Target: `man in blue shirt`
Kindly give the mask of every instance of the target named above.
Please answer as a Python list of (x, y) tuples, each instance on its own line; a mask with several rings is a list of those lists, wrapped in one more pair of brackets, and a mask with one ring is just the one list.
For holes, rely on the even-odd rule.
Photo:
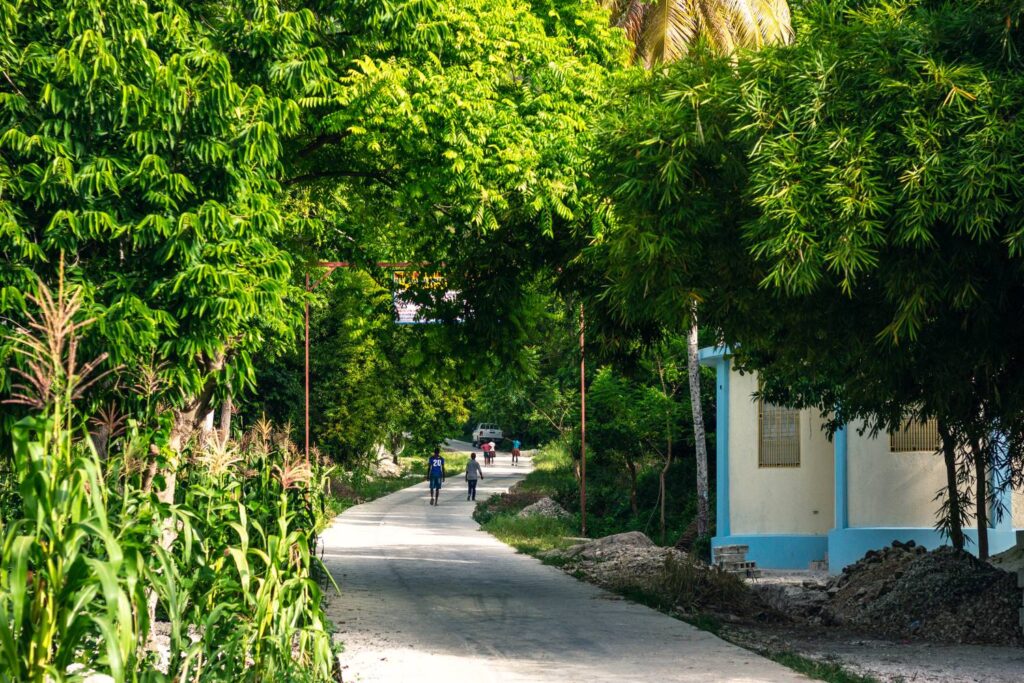
[(444, 458), (440, 456), (439, 449), (435, 448), (433, 456), (428, 460), (427, 471), (431, 498), (429, 504), (434, 505), (439, 504), (439, 495), (442, 485), (446, 478)]

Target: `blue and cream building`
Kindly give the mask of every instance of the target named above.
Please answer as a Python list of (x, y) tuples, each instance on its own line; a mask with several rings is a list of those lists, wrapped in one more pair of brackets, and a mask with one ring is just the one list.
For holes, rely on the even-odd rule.
[[(881, 548), (895, 540), (910, 541), (932, 549), (946, 542), (935, 529), (936, 493), (945, 486), (944, 461), (933, 452), (938, 439), (935, 423), (911, 425), (897, 433), (872, 436), (854, 423), (839, 431), (829, 441), (818, 411), (789, 409), (756, 400), (757, 376), (732, 369), (727, 348), (708, 348), (701, 350), (701, 363), (716, 369), (717, 430), (717, 532), (711, 546), (748, 545), (748, 558), (764, 568), (807, 569), (813, 561), (826, 561), (833, 574), (862, 557), (869, 550)], [(1024, 529), (1024, 491), (1004, 492), (1001, 503), (1010, 513), (990, 522), (989, 541), (992, 554), (1014, 545), (1014, 529)], [(972, 549), (976, 549), (976, 529), (964, 529)]]

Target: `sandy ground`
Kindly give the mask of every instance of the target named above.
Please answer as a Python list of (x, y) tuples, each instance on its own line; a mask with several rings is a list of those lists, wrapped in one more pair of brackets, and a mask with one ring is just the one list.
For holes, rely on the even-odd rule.
[[(682, 622), (617, 597), (512, 550), (477, 528), (460, 475), (451, 475), (438, 507), (429, 506), (425, 484), (346, 510), (324, 534), (324, 560), (344, 593), (329, 600), (328, 611), (346, 648), (343, 657), (345, 681), (474, 681), (544, 681), (571, 682), (674, 681), (747, 683), (804, 681), (809, 680), (779, 665)], [(507, 454), (499, 454), (496, 465), (485, 469), (480, 498), (505, 489), (529, 471), (528, 465), (512, 469)]]

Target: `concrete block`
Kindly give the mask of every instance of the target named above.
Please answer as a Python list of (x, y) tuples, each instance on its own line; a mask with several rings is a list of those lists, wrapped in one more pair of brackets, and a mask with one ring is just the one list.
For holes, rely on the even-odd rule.
[(749, 545), (725, 545), (714, 548), (716, 553), (741, 553), (746, 554), (749, 550)]

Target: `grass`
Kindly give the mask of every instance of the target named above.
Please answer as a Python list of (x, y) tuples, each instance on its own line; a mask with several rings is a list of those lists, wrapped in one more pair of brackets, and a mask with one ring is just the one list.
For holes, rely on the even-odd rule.
[(768, 652), (758, 652), (761, 654), (786, 667), (815, 679), (832, 683), (880, 683), (879, 679), (873, 677), (856, 674), (847, 671), (838, 663), (817, 661), (795, 653), (786, 651), (774, 653)]
[(549, 444), (536, 452), (532, 458), (534, 469), (522, 482), (517, 489), (521, 491), (539, 492), (549, 496), (566, 486), (575, 486), (576, 482), (572, 467), (572, 458), (565, 449), (560, 446)]
[(563, 548), (572, 544), (571, 538), (576, 532), (573, 522), (554, 518), (535, 516), (521, 518), (508, 514), (502, 514), (494, 517), (483, 525), (484, 529), (503, 542), (526, 554), (534, 555), (557, 548)]

